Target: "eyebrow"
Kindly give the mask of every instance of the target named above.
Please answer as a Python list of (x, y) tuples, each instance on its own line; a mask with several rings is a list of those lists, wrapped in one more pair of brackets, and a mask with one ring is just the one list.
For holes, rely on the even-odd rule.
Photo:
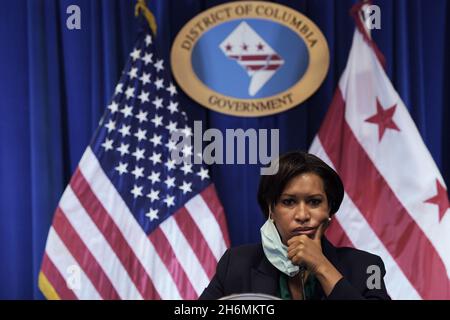
[[(318, 194), (307, 195), (307, 197), (322, 197), (325, 195), (322, 193), (316, 193)], [(281, 196), (297, 197), (296, 196), (298, 195), (294, 194), (282, 193)]]

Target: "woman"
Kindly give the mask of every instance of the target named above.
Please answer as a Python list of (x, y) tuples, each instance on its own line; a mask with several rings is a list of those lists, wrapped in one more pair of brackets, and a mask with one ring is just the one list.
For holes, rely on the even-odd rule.
[[(211, 282), (201, 295), (199, 299), (216, 299), (233, 294), (242, 293), (261, 293), (279, 297), (283, 299), (389, 299), (384, 283), (385, 267), (380, 257), (363, 251), (351, 248), (335, 248), (323, 235), (332, 218), (339, 208), (344, 194), (343, 184), (337, 173), (318, 157), (302, 152), (291, 152), (280, 157), (278, 161), (278, 171), (273, 175), (262, 176), (258, 192), (258, 202), (267, 220), (261, 229), (262, 243), (242, 246), (227, 250), (218, 263), (216, 273)], [(378, 275), (367, 270), (370, 265), (369, 270), (379, 270), (379, 280), (373, 278)]]

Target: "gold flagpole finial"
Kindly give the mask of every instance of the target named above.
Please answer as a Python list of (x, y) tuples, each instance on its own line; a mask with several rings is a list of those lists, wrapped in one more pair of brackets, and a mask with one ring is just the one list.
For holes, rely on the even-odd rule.
[(142, 12), (147, 21), (154, 35), (156, 36), (157, 29), (156, 20), (153, 14), (148, 8), (145, 2), (145, 0), (137, 0), (137, 3), (135, 7), (135, 16), (137, 17)]

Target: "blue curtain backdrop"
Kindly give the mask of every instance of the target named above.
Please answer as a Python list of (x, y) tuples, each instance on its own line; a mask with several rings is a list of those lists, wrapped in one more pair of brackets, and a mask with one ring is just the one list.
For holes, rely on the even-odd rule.
[[(37, 288), (37, 279), (47, 234), (58, 200), (90, 139), (107, 104), (138, 32), (138, 22), (134, 17), (134, 0), (1, 0), (0, 5), (0, 283), (0, 299), (42, 298)], [(450, 82), (446, 76), (450, 71), (450, 5), (444, 0), (382, 0), (373, 2), (381, 7), (381, 30), (375, 30), (372, 35), (387, 59), (387, 72), (411, 113), (426, 144), (449, 185), (450, 181), (450, 111)], [(318, 91), (302, 105), (278, 115), (254, 119), (238, 118), (215, 113), (197, 105), (184, 95), (182, 100), (191, 120), (203, 120), (206, 127), (218, 128), (223, 131), (227, 128), (280, 129), (280, 152), (308, 148), (321, 123), (329, 105), (339, 78), (345, 66), (353, 34), (354, 24), (348, 13), (355, 0), (299, 0), (295, 1), (274, 1), (294, 8), (305, 14), (317, 24), (327, 38), (330, 49), (331, 63), (327, 78)], [(263, 220), (255, 199), (260, 170), (257, 166), (239, 165), (212, 165), (212, 177), (226, 211), (232, 245), (259, 241), (259, 228)], [(158, 21), (158, 46), (167, 57), (172, 42), (180, 28), (199, 12), (227, 1), (185, 0), (153, 0), (148, 2)], [(81, 8), (81, 30), (66, 29), (67, 7), (74, 4)]]

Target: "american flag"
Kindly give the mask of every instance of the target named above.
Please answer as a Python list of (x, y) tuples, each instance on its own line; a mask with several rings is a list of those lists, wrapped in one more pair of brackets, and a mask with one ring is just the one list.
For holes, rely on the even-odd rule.
[[(171, 80), (169, 67), (165, 61), (158, 57), (151, 34), (143, 33), (137, 41), (118, 84), (91, 143), (87, 148), (60, 201), (49, 232), (39, 278), (39, 285), (46, 298), (73, 299), (196, 299), (208, 284), (214, 273), (217, 262), (229, 245), (229, 239), (224, 212), (206, 168), (202, 165), (188, 162), (178, 163), (170, 157), (171, 151), (177, 148), (176, 141), (171, 139), (171, 134), (180, 129), (186, 138), (193, 136), (187, 121), (186, 113), (182, 111), (177, 98), (177, 89)], [(181, 151), (186, 158), (192, 156), (193, 148), (186, 144)]]
[(386, 266), (386, 288), (393, 299), (450, 299), (450, 205), (444, 180), (425, 145), (406, 107), (383, 69), (381, 55), (359, 17), (358, 10), (362, 4), (358, 4), (354, 9), (357, 25), (347, 65), (341, 78), (332, 103), (320, 130), (309, 150), (328, 162), (342, 177), (345, 188), (345, 199), (326, 235), (337, 245), (356, 247), (380, 255)]

